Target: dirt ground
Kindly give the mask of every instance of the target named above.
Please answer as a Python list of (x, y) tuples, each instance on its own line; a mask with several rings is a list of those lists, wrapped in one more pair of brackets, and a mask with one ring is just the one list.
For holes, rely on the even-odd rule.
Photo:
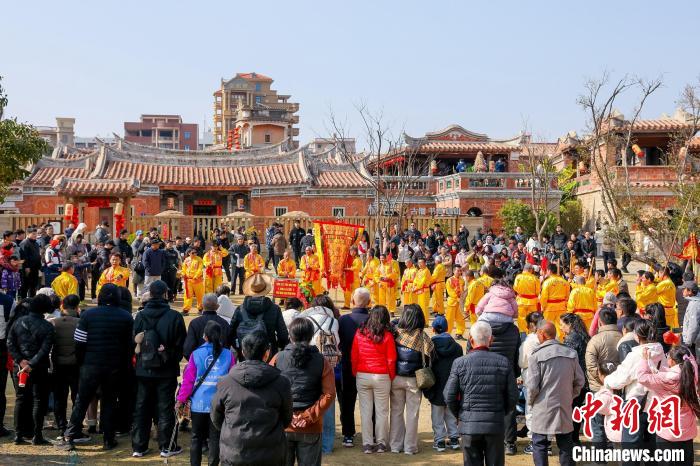
[[(90, 443), (77, 445), (77, 450), (72, 453), (63, 452), (53, 447), (14, 446), (11, 436), (0, 439), (0, 465), (51, 465), (74, 464), (104, 465), (125, 463), (149, 465), (164, 464), (189, 464), (189, 451), (190, 437), (188, 432), (180, 434), (179, 441), (184, 450), (182, 454), (166, 461), (158, 456), (156, 441), (151, 440), (151, 454), (141, 459), (131, 458), (132, 451), (129, 437), (117, 438), (119, 445), (114, 450), (107, 452), (101, 451), (102, 439), (101, 435), (93, 435)], [(361, 450), (359, 409), (356, 410), (357, 435), (355, 448), (342, 448), (340, 433), (339, 410), (336, 404), (336, 442), (334, 452), (323, 457), (323, 464), (332, 465), (351, 465), (400, 464), (405, 465), (462, 464), (462, 455), (460, 451), (449, 451), (438, 453), (432, 449), (433, 438), (430, 417), (430, 404), (424, 399), (419, 416), (419, 453), (412, 456), (391, 453), (364, 455)], [(518, 439), (518, 452), (516, 456), (506, 457), (506, 464), (516, 466), (533, 464), (531, 456), (523, 453), (523, 449), (527, 444), (527, 439)], [(7, 410), (4, 420), (4, 425), (11, 429), (13, 425), (14, 390), (10, 381), (5, 389), (7, 397)], [(54, 439), (58, 434), (57, 430), (47, 429), (45, 435), (47, 439)], [(342, 306), (342, 297), (332, 292), (331, 296)], [(696, 458), (700, 458), (700, 443), (696, 442)], [(233, 303), (239, 303), (243, 300), (238, 296), (232, 296)], [(180, 311), (182, 303), (179, 299), (173, 307)], [(550, 458), (551, 465), (559, 465), (555, 456)], [(626, 277), (629, 283), (634, 284), (633, 276)], [(184, 319), (188, 323), (196, 316), (189, 316)], [(46, 419), (53, 423), (53, 415), (48, 415)]]

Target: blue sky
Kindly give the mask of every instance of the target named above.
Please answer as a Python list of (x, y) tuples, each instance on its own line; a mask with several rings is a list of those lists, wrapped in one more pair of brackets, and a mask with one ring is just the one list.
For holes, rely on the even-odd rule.
[(372, 109), (382, 109), (391, 127), (416, 136), (455, 123), (496, 138), (517, 135), (526, 119), (534, 135), (552, 140), (571, 129), (582, 130), (586, 118), (576, 102), (586, 78), (598, 76), (607, 69), (617, 77), (627, 73), (648, 77), (664, 76), (664, 87), (650, 101), (644, 116), (655, 117), (663, 112), (672, 113), (682, 87), (700, 75), (697, 45), (700, 1), (661, 2), (601, 1), (571, 2), (326, 1), (260, 2), (156, 1), (66, 2), (7, 2), (2, 8), (0, 71), (11, 102), (6, 113), (38, 125), (54, 124), (54, 116), (75, 116), (78, 136), (123, 134), (123, 121), (136, 121), (141, 113), (179, 113), (189, 122), (211, 125), (213, 95), (222, 77), (229, 78), (237, 72), (255, 71), (273, 77), (275, 89), (300, 103), (301, 141), (325, 134), (329, 109), (347, 118), (350, 131), (361, 138), (360, 125), (352, 104), (364, 100)]

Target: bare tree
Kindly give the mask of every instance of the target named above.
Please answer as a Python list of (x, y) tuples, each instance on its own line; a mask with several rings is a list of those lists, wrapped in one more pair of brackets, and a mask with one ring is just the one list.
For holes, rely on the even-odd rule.
[[(592, 179), (600, 185), (604, 219), (609, 223), (606, 232), (621, 248), (635, 259), (650, 264), (657, 261), (657, 252), (667, 262), (671, 259), (680, 229), (675, 229), (676, 237), (670, 234), (672, 224), (688, 226), (688, 208), (692, 205), (697, 205), (698, 184), (687, 177), (686, 162), (691, 139), (697, 131), (698, 118), (694, 118), (695, 124), (686, 125), (681, 134), (675, 134), (663, 155), (670, 172), (675, 173), (675, 179), (667, 181), (668, 188), (680, 193), (677, 203), (682, 210), (674, 212), (669, 219), (667, 214), (640, 202), (638, 196), (644, 193), (635, 189), (630, 174), (630, 158), (635, 156), (635, 129), (646, 102), (663, 85), (660, 79), (647, 80), (626, 76), (614, 82), (606, 72), (600, 79), (590, 79), (585, 86), (585, 91), (577, 100), (587, 114), (588, 135), (582, 140), (582, 152), (590, 166)], [(629, 119), (625, 119), (616, 109), (620, 99), (636, 92), (636, 103), (633, 107)], [(641, 231), (649, 247), (638, 253), (629, 239), (629, 228)], [(696, 89), (691, 87), (685, 89), (682, 100), (688, 103), (688, 108), (699, 109)]]
[(418, 156), (420, 145), (405, 144), (403, 140), (403, 131), (396, 133), (392, 131), (382, 111), (373, 112), (364, 102), (354, 106), (362, 122), (365, 148), (360, 154), (350, 151), (345, 142), (349, 137), (347, 120), (340, 120), (331, 108), (328, 115), (327, 131), (332, 134), (333, 143), (340, 158), (370, 185), (373, 192), (376, 223), (379, 227), (384, 213), (388, 212), (390, 216), (396, 212), (397, 217), (396, 221), (401, 226), (407, 210), (406, 199), (412, 190), (417, 188), (421, 177), (427, 175), (432, 157), (424, 158)]
[(550, 221), (554, 218), (559, 209), (561, 195), (555, 182), (559, 176), (559, 171), (553, 161), (549, 145), (541, 142), (535, 143), (525, 140), (519, 161), (520, 171), (527, 174), (526, 182), (529, 189), (529, 200), (528, 205), (534, 218), (537, 238), (541, 241)]

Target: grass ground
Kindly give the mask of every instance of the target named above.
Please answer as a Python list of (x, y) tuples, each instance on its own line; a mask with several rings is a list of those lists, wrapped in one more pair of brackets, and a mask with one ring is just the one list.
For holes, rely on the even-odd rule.
[[(179, 442), (185, 450), (181, 455), (168, 459), (167, 463), (155, 453), (157, 446), (155, 440), (150, 441), (153, 453), (141, 459), (131, 458), (131, 445), (128, 437), (118, 439), (119, 444), (117, 448), (108, 452), (101, 451), (102, 439), (100, 435), (94, 436), (90, 443), (78, 446), (76, 453), (67, 453), (51, 447), (15, 446), (9, 436), (0, 440), (0, 465), (51, 465), (74, 464), (104, 465), (119, 464), (137, 464), (141, 465), (174, 464), (180, 465), (189, 464), (189, 450), (190, 438), (189, 433), (182, 433)], [(429, 403), (424, 399), (419, 416), (419, 454), (411, 456), (390, 453), (369, 455), (362, 454), (360, 446), (360, 420), (359, 409), (356, 409), (357, 436), (355, 448), (350, 449), (341, 447), (339, 412), (336, 406), (336, 445), (333, 453), (323, 457), (323, 464), (332, 465), (407, 465), (462, 464), (461, 452), (447, 451), (441, 454), (432, 449), (432, 434)], [(506, 458), (506, 464), (516, 466), (533, 464), (532, 457), (521, 452), (528, 442), (524, 439), (518, 439), (518, 455)], [(10, 382), (5, 389), (8, 401), (7, 411), (3, 423), (8, 427), (13, 425), (14, 390)], [(55, 438), (59, 433), (55, 430), (45, 430), (46, 438)], [(700, 458), (700, 443), (696, 442), (696, 458)], [(242, 301), (241, 297), (235, 296), (231, 298), (236, 304)], [(341, 294), (331, 296), (339, 303), (342, 299)], [(551, 465), (558, 465), (557, 457), (551, 457)], [(173, 307), (180, 310), (182, 302), (178, 300)], [(189, 316), (184, 319), (189, 323), (195, 316)], [(634, 283), (631, 275), (627, 277), (629, 283)], [(53, 421), (52, 415), (46, 418)]]

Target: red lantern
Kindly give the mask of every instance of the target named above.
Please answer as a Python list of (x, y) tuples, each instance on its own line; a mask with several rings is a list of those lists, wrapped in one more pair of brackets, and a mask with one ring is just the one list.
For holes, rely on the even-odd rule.
[(67, 221), (71, 221), (74, 216), (74, 205), (70, 203), (64, 205), (64, 217)]
[(232, 151), (233, 145), (233, 134), (234, 134), (233, 130), (228, 130), (227, 141), (227, 150)]

